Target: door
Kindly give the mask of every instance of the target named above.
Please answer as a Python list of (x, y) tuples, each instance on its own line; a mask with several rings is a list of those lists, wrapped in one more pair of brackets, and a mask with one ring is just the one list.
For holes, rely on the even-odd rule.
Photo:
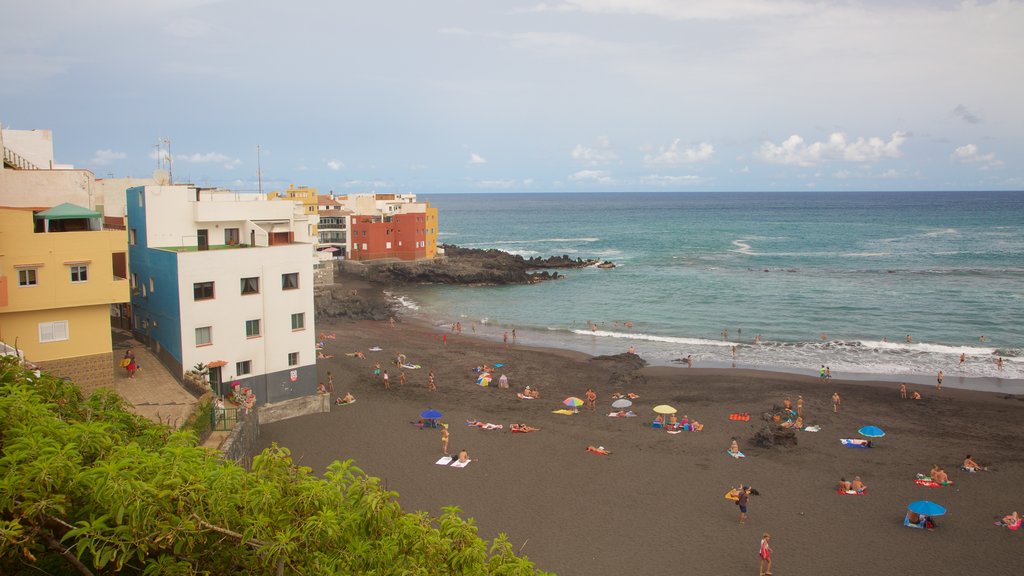
[(226, 391), (222, 389), (222, 382), (221, 367), (214, 367), (208, 369), (208, 375), (211, 389), (216, 391), (220, 396), (225, 397), (230, 390)]
[(210, 249), (209, 248), (208, 230), (204, 229), (200, 229), (197, 231), (198, 237), (198, 250), (202, 251)]

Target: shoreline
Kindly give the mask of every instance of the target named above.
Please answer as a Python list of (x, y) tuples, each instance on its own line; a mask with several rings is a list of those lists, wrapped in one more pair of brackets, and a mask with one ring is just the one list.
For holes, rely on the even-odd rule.
[[(943, 382), (943, 390), (949, 389), (1016, 396), (1024, 395), (1024, 379), (985, 377), (966, 377), (951, 373), (946, 373)], [(716, 361), (702, 360), (691, 369), (674, 362), (653, 362), (645, 358), (649, 367), (689, 370), (737, 370), (758, 373), (787, 375), (797, 377), (809, 377), (814, 381), (820, 381), (815, 370), (805, 370), (750, 364), (739, 362), (728, 363)], [(935, 375), (889, 375), (870, 373), (843, 372), (840, 376), (833, 376), (832, 381), (860, 382), (881, 387), (891, 386), (897, 388), (903, 383), (927, 390), (935, 390)], [(392, 295), (389, 289), (384, 297), (396, 305), (396, 317), (403, 322), (413, 323), (441, 334), (450, 333), (450, 325), (437, 318), (431, 318), (406, 308), (401, 297)], [(571, 352), (585, 358), (617, 353), (613, 350), (597, 351), (595, 345), (589, 352), (576, 347), (541, 344), (529, 345), (530, 349)], [(494, 343), (501, 343), (503, 327), (499, 327), (492, 333), (490, 324), (483, 324), (480, 333), (465, 333), (465, 328), (462, 337), (478, 339)], [(528, 337), (536, 332), (529, 330), (522, 333)], [(517, 346), (524, 346), (517, 341)], [(639, 355), (644, 358), (642, 350)]]

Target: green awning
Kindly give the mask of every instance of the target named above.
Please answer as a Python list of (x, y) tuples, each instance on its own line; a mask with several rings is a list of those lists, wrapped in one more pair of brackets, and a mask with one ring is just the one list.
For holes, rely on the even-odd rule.
[(92, 218), (101, 218), (103, 214), (69, 203), (64, 203), (44, 211), (35, 214), (35, 217), (47, 220), (58, 220)]

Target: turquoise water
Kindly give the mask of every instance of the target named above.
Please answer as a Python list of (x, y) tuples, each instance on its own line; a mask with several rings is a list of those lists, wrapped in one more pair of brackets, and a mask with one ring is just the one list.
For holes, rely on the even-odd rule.
[[(816, 371), (820, 364), (830, 365), (833, 374), (933, 378), (939, 368), (947, 372), (947, 386), (959, 379), (986, 379), (1005, 390), (1004, 380), (1022, 379), (1024, 338), (1024, 194), (1001, 192), (959, 193), (760, 193), (510, 194), (436, 195), (426, 198), (439, 209), (440, 241), (467, 247), (496, 248), (527, 257), (556, 255), (613, 260), (618, 268), (569, 270), (564, 280), (526, 286), (480, 287), (429, 286), (404, 289), (400, 295), (411, 311), (439, 324), (461, 321), (466, 332), (475, 322), (481, 334), (496, 337), (515, 326), (520, 342), (600, 353), (620, 352), (632, 345), (653, 364), (667, 364), (691, 354), (697, 366), (735, 365), (798, 372)], [(1005, 358), (1002, 371), (995, 364), (998, 356)]]

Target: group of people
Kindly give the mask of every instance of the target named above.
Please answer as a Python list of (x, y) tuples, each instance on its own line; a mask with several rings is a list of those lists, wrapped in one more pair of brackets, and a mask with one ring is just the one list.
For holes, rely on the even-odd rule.
[(850, 492), (860, 494), (866, 492), (867, 487), (861, 480), (860, 476), (854, 476), (853, 480), (849, 481), (844, 477), (838, 482), (838, 489), (843, 492), (850, 493)]

